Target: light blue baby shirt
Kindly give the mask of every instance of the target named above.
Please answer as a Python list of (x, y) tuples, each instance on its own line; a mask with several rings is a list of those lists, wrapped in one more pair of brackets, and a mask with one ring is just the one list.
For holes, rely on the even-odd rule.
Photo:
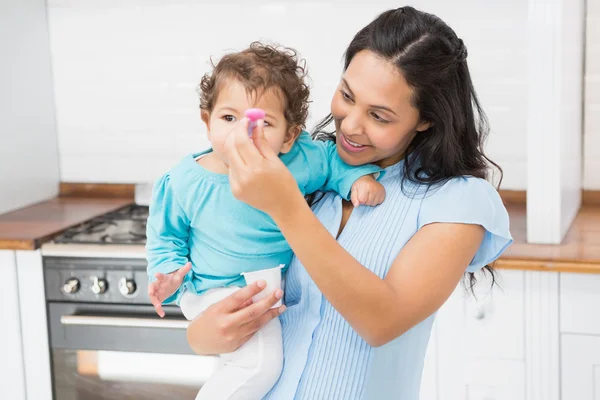
[[(171, 273), (191, 261), (192, 269), (177, 292), (165, 300), (165, 304), (178, 301), (185, 289), (199, 295), (208, 289), (231, 286), (246, 286), (241, 273), (255, 271), (284, 264), (286, 270), (292, 258), (293, 253), (278, 227), (268, 215), (234, 198), (230, 189), (228, 175), (211, 172), (196, 163), (195, 159), (199, 154), (188, 156), (155, 183), (147, 224), (147, 271), (151, 282), (156, 272)], [(361, 176), (381, 172), (379, 167), (372, 165), (352, 167), (341, 160), (333, 142), (313, 141), (307, 132), (302, 132), (290, 151), (279, 156), (295, 178), (301, 191), (304, 195), (319, 191), (333, 191), (348, 199), (352, 184)]]
[[(286, 276), (285, 298), (286, 312), (281, 315), (284, 349), (284, 367), (278, 382), (265, 398), (271, 400), (377, 400), (381, 399), (418, 400), (425, 355), (435, 315), (429, 317), (396, 339), (378, 348), (371, 348), (323, 296), (298, 259), (294, 258)], [(386, 201), (378, 207), (359, 207), (354, 209), (338, 241), (361, 264), (384, 279), (393, 261), (411, 237), (423, 226), (432, 223), (461, 223), (482, 225), (486, 230), (485, 238), (466, 271), (474, 272), (497, 259), (513, 241), (509, 231), (509, 216), (496, 190), (486, 180), (470, 177), (456, 178), (435, 189), (406, 183), (403, 192), (400, 179), (405, 162), (386, 168), (386, 173), (380, 181), (386, 189)], [(314, 211), (321, 222), (334, 237), (338, 232), (342, 215), (342, 199), (331, 192), (315, 205)], [(403, 304), (389, 304), (390, 313)]]

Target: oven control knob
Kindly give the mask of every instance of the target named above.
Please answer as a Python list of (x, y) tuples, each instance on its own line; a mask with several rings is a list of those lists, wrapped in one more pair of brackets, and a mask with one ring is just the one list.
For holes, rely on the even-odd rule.
[(93, 283), (91, 289), (93, 293), (97, 295), (105, 293), (108, 288), (108, 283), (105, 279), (96, 277), (92, 277)]
[(129, 296), (133, 295), (136, 291), (137, 290), (137, 286), (134, 280), (123, 277), (123, 278), (120, 279), (119, 284), (119, 289), (120, 293), (124, 296)]
[(63, 286), (63, 291), (67, 294), (74, 294), (78, 291), (80, 287), (80, 283), (78, 279), (76, 278), (71, 278), (67, 280)]

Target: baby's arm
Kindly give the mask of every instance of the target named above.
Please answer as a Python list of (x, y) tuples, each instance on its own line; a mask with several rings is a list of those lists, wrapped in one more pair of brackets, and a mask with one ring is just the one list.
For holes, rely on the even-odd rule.
[(190, 223), (180, 204), (170, 181), (170, 176), (167, 174), (158, 180), (154, 186), (147, 227), (147, 242), (146, 246), (148, 266), (147, 270), (150, 282), (148, 288), (148, 293), (152, 303), (160, 317), (165, 316), (161, 305), (173, 302), (177, 299), (182, 283), (189, 278), (189, 273), (191, 269), (191, 265), (188, 260), (189, 252), (188, 243)]
[(382, 203), (385, 199), (386, 192), (382, 184), (378, 182), (373, 175), (366, 175), (357, 179), (352, 186), (350, 199), (353, 205), (356, 207), (360, 205), (376, 206)]
[(377, 166), (370, 164), (358, 166), (351, 166), (345, 163), (338, 155), (335, 143), (331, 141), (313, 141), (313, 148), (308, 150), (307, 162), (311, 171), (312, 189), (326, 191), (334, 191), (347, 200), (351, 200), (356, 207), (361, 204), (374, 206), (382, 203), (385, 198), (385, 189), (375, 178), (382, 170)]

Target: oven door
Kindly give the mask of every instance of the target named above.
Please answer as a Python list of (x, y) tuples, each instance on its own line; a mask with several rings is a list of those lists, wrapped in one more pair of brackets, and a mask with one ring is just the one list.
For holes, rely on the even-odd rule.
[(52, 359), (54, 400), (173, 399), (194, 399), (199, 389), (217, 366), (218, 358), (193, 355), (187, 344), (185, 328), (188, 324), (177, 307), (166, 307), (167, 317), (160, 319), (151, 306), (135, 305), (105, 305), (78, 303), (49, 303), (48, 310)]

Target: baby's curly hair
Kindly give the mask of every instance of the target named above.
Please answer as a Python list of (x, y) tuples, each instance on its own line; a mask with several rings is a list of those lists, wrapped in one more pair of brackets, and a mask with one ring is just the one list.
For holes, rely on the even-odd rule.
[(223, 83), (232, 78), (237, 80), (244, 85), (248, 93), (256, 94), (271, 89), (275, 89), (277, 94), (283, 96), (285, 110), (284, 114), (289, 127), (298, 127), (305, 128), (306, 120), (308, 116), (308, 107), (310, 90), (304, 80), (307, 75), (305, 59), (299, 59), (297, 52), (293, 49), (285, 47), (267, 45), (257, 41), (251, 43), (249, 48), (239, 52), (227, 54), (216, 64), (212, 64), (213, 70), (202, 77), (198, 90), (200, 98), (200, 109), (205, 111), (212, 112), (218, 95)]

